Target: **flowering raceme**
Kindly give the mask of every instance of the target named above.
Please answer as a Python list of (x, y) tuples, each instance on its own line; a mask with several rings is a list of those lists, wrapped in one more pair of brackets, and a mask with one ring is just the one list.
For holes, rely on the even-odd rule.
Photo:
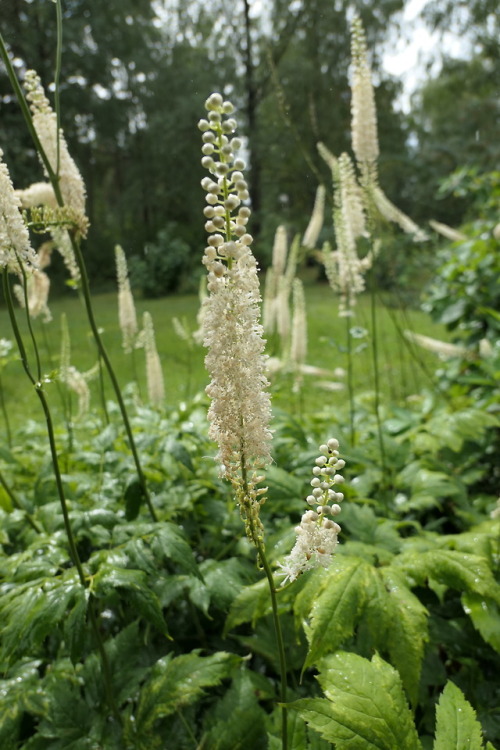
[(71, 216), (82, 236), (86, 235), (88, 227), (88, 220), (85, 213), (85, 188), (83, 180), (79, 171), (69, 152), (63, 133), (57, 131), (57, 119), (46, 97), (38, 75), (32, 69), (26, 72), (24, 84), (32, 111), (33, 125), (53, 171), (58, 176), (62, 197), (65, 205), (70, 211)]
[(7, 167), (3, 161), (3, 152), (0, 148), (0, 268), (5, 268), (21, 276), (20, 262), (25, 270), (29, 272), (38, 265), (36, 253), (31, 246), (28, 230), (23, 221), (20, 211), (21, 203), (15, 193)]
[(203, 178), (202, 185), (206, 192), (205, 226), (209, 236), (203, 260), (208, 272), (208, 279), (203, 321), (204, 343), (209, 350), (205, 360), (212, 381), (206, 390), (212, 401), (209, 411), (210, 436), (219, 446), (217, 458), (221, 466), (221, 474), (233, 484), (248, 536), (256, 544), (262, 537), (262, 529), (258, 515), (264, 492), (256, 487), (262, 479), (261, 469), (270, 463), (270, 399), (266, 389), (268, 382), (264, 374), (265, 364), (263, 332), (259, 320), (260, 293), (256, 261), (250, 249), (253, 238), (245, 231), (251, 209), (241, 203), (250, 197), (243, 173), (244, 161), (235, 155), (242, 145), (238, 138), (231, 137), (236, 128), (236, 120), (228, 116), (234, 111), (230, 102), (224, 102), (220, 94), (212, 94), (207, 101), (208, 118), (198, 122), (203, 135), (203, 164), (213, 176)]
[(291, 552), (279, 566), (284, 577), (283, 584), (288, 581), (292, 582), (303, 573), (314, 568), (321, 567), (327, 568), (330, 564), (338, 542), (338, 534), (341, 530), (340, 526), (328, 516), (336, 516), (341, 512), (340, 504), (344, 498), (344, 494), (333, 489), (345, 480), (338, 472), (345, 466), (344, 460), (339, 458), (339, 442), (333, 438), (319, 448), (322, 454), (316, 459), (311, 482), (312, 492), (305, 500), (312, 508), (303, 513), (300, 524), (296, 528), (296, 542)]

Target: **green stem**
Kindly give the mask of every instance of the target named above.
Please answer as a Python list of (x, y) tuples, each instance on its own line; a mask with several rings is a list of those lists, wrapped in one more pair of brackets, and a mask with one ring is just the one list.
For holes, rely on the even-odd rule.
[(44, 150), (34, 126), (28, 103), (27, 103), (13, 67), (4, 41), (0, 33), (0, 56), (5, 66), (9, 79), (11, 85), (18, 100), (27, 127), (35, 145), (36, 150), (40, 156), (54, 190), (58, 203), (62, 206), (63, 202), (59, 184), (59, 179), (52, 167)]
[(268, 582), (271, 599), (274, 625), (279, 657), (281, 684), (280, 690), (282, 729), (282, 750), (287, 750), (288, 746), (287, 715), (287, 666), (281, 625), (278, 610), (276, 592), (273, 575), (265, 553), (265, 548), (258, 531), (255, 527), (253, 510), (251, 506), (244, 448), (240, 447), (240, 464), (244, 499), (249, 501), (248, 511), (245, 512), (252, 539), (257, 549), (258, 558), (262, 565)]
[(280, 700), (282, 704), (281, 708), (282, 728), (282, 750), (287, 750), (288, 746), (287, 717), (287, 709), (286, 705), (287, 697), (287, 669), (285, 652), (281, 625), (279, 617), (276, 592), (273, 575), (265, 554), (264, 545), (258, 541), (257, 546), (258, 554), (268, 581), (271, 600), (274, 624), (279, 657), (281, 680)]
[[(81, 275), (82, 290), (90, 326), (99, 352), (102, 357), (111, 380), (115, 392), (133, 456), (142, 492), (153, 520), (159, 520), (153, 507), (133, 436), (128, 416), (117, 379), (99, 333), (94, 316), (91, 302), (88, 276), (79, 244), (75, 238), (74, 233), (70, 231), (69, 235)], [(59, 206), (64, 206), (59, 183), (59, 178), (52, 168), (34, 127), (30, 111), (16, 76), (3, 39), (0, 34), (0, 56), (6, 67), (10, 81), (20, 105), (24, 118), (37, 150), (45, 167)], [(61, 0), (57, 0), (58, 7)]]
[(0, 471), (0, 485), (1, 485), (11, 501), (13, 506), (20, 510), (24, 513), (29, 524), (37, 533), (42, 533), (42, 528), (38, 526), (29, 512), (25, 510), (10, 486), (7, 483), (2, 473)]
[(352, 342), (352, 336), (350, 322), (350, 318), (346, 315), (346, 335), (347, 357), (347, 380), (349, 399), (350, 438), (351, 446), (355, 447), (355, 427), (354, 429), (355, 417), (354, 388), (353, 381), (353, 365)]
[(56, 174), (59, 175), (60, 167), (60, 139), (61, 121), (60, 98), (60, 77), (62, 65), (62, 41), (63, 33), (61, 0), (56, 0), (56, 25), (57, 31), (56, 58), (54, 82), (55, 89), (54, 94), (54, 100), (57, 126), (56, 155)]
[(151, 515), (154, 521), (159, 520), (153, 507), (136, 446), (127, 412), (119, 384), (110, 360), (101, 338), (94, 316), (91, 300), (90, 288), (87, 271), (79, 244), (70, 233), (70, 237), (81, 277), (81, 288), (89, 322), (99, 353), (104, 363), (111, 381), (120, 410), (134, 460), (141, 489)]
[(100, 353), (98, 350), (98, 361), (99, 383), (99, 390), (101, 401), (102, 409), (104, 414), (106, 425), (110, 424), (109, 414), (107, 409), (105, 389), (104, 380), (104, 376), (102, 362), (102, 358)]
[(37, 379), (40, 383), (42, 379), (42, 373), (41, 362), (38, 348), (32, 325), (30, 312), (29, 309), (29, 304), (27, 286), (27, 278), (24, 266), (16, 252), (16, 256), (22, 276), (23, 282), (23, 287), (24, 305), (26, 316), (27, 325), (35, 354), (37, 373)]
[(372, 331), (371, 342), (372, 360), (374, 377), (375, 397), (375, 403), (374, 405), (380, 453), (382, 471), (385, 477), (386, 471), (386, 459), (380, 414), (380, 377), (378, 363), (378, 336), (376, 306), (376, 298), (374, 285), (373, 272), (371, 274), (371, 288), (370, 292), (371, 298), (371, 327)]
[[(62, 511), (64, 525), (68, 541), (70, 556), (75, 567), (82, 587), (87, 589), (88, 585), (76, 545), (70, 522), (68, 508), (63, 485), (51, 413), (41, 380), (35, 380), (30, 368), (20, 330), (18, 326), (15, 314), (10, 286), (8, 282), (8, 270), (4, 268), (3, 278), (4, 292), (11, 323), (26, 374), (33, 385), (41, 403), (45, 418), (57, 491)], [(89, 609), (90, 619), (102, 661), (105, 686), (110, 709), (121, 726), (121, 716), (114, 700), (109, 665), (91, 601)]]
[(0, 369), (0, 405), (3, 415), (5, 423), (7, 436), (7, 443), (10, 449), (12, 446), (12, 434), (10, 425), (10, 421), (7, 410), (5, 400), (3, 383), (1, 375), (1, 367)]

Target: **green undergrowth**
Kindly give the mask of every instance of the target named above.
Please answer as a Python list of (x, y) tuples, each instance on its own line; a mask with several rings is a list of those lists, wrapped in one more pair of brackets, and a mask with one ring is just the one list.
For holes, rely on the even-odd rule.
[[(1, 449), (0, 538), (0, 745), (6, 750), (49, 750), (199, 748), (226, 750), (280, 747), (279, 674), (269, 595), (227, 486), (219, 478), (207, 434), (205, 397), (198, 397), (162, 414), (141, 405), (129, 394), (133, 427), (159, 522), (153, 522), (134, 495), (135, 471), (114, 407), (107, 426), (95, 412), (82, 419), (69, 434), (59, 426), (57, 441), (72, 526), (86, 579), (82, 587), (71, 561), (41, 423), (26, 420), (10, 449)], [(338, 409), (300, 419), (278, 409), (274, 423), (274, 466), (268, 471), (268, 500), (262, 510), (268, 556), (274, 566), (291, 548), (318, 443), (326, 431), (338, 433), (347, 463), (340, 547), (331, 567), (310, 572), (277, 594), (288, 659), (290, 750), (377, 749), (489, 750), (500, 745), (500, 639), (500, 521), (490, 518), (497, 492), (489, 481), (493, 459), (488, 452), (498, 433), (498, 418), (468, 402), (458, 409), (430, 396), (384, 414), (385, 468), (381, 471), (373, 412), (360, 400), (355, 445), (349, 445)], [(88, 626), (90, 616), (97, 619), (119, 721), (107, 708), (106, 677), (98, 645)], [(444, 426), (440, 440), (435, 439), (437, 424)]]

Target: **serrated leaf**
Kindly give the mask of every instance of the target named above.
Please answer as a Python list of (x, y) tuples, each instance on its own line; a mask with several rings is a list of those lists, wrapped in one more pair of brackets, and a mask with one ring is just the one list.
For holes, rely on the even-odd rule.
[(69, 650), (72, 663), (75, 664), (81, 659), (85, 633), (86, 629), (86, 615), (89, 596), (89, 592), (82, 587), (77, 592), (74, 603), (68, 614), (64, 622), (64, 637)]
[(410, 711), (406, 702), (398, 672), (376, 655), (370, 661), (352, 653), (338, 652), (323, 659), (319, 665), (320, 673), (318, 678), (327, 698), (303, 699), (290, 704), (290, 708), (299, 712), (303, 719), (325, 739), (334, 743), (337, 750), (418, 750), (422, 750)]
[(3, 625), (2, 630), (2, 651), (8, 659), (12, 659), (28, 647), (33, 648), (42, 642), (44, 638), (61, 624), (68, 608), (82, 587), (74, 570), (70, 570), (61, 577), (50, 579), (38, 579), (15, 587), (0, 599), (0, 621)]
[(302, 588), (297, 594), (293, 603), (293, 607), (297, 628), (308, 618), (313, 605), (323, 587), (322, 583), (324, 578), (328, 577), (328, 571), (324, 568), (317, 568), (307, 573), (302, 577), (306, 579)]
[(144, 493), (142, 485), (137, 479), (129, 483), (125, 491), (124, 497), (125, 501), (125, 515), (127, 520), (130, 521), (135, 520), (139, 514), (140, 508), (144, 498)]
[(148, 585), (146, 574), (141, 570), (132, 570), (124, 568), (115, 567), (109, 564), (103, 564), (93, 579), (93, 591), (97, 598), (106, 598), (115, 590), (125, 589), (128, 600), (139, 612), (161, 632), (167, 634), (166, 624), (157, 595)]
[(479, 632), (483, 638), (495, 650), (500, 654), (500, 613), (498, 605), (490, 598), (485, 596), (471, 593), (464, 593), (462, 596), (462, 602), (465, 611), (470, 617), (474, 626)]
[(197, 565), (192, 551), (184, 536), (178, 527), (168, 523), (163, 523), (155, 535), (151, 542), (151, 548), (157, 558), (171, 561), (178, 564), (185, 571), (197, 577), (201, 578), (200, 570)]
[(208, 717), (207, 726), (208, 730), (203, 738), (205, 747), (215, 750), (245, 750), (249, 747), (263, 747), (265, 743), (265, 727), (266, 714), (260, 707), (255, 695), (254, 685), (250, 675), (247, 671), (239, 671), (234, 679), (229, 689), (221, 700), (215, 704)]
[(136, 699), (140, 684), (149, 671), (150, 665), (148, 654), (144, 650), (143, 637), (137, 620), (120, 631), (115, 638), (107, 640), (105, 646), (111, 669), (116, 703), (120, 705), (129, 699)]
[(395, 559), (395, 564), (401, 567), (405, 574), (414, 580), (419, 585), (425, 583), (426, 579), (432, 579), (451, 588), (478, 594), (488, 597), (500, 604), (500, 585), (496, 582), (486, 561), (479, 556), (450, 550), (437, 549), (418, 553), (410, 553), (401, 555)]
[[(304, 722), (297, 712), (291, 711), (287, 711), (287, 718), (288, 750), (307, 750), (310, 746), (307, 740), (307, 728)], [(268, 741), (267, 750), (282, 750), (283, 745), (281, 735), (282, 731), (281, 726), (282, 718), (281, 713), (281, 709), (278, 705), (273, 714), (274, 734), (268, 733)], [(321, 741), (317, 734), (313, 734)]]
[(219, 685), (223, 679), (227, 678), (240, 660), (236, 655), (222, 652), (206, 657), (199, 656), (198, 651), (171, 659), (167, 657), (159, 660), (152, 669), (151, 677), (142, 688), (137, 713), (137, 724), (141, 731), (149, 731), (157, 719), (167, 716), (181, 707), (192, 703), (204, 694), (204, 688)]
[[(403, 575), (398, 571), (390, 567), (377, 570), (385, 585), (388, 595), (385, 607), (388, 620), (388, 624), (386, 644), (392, 664), (397, 668), (412, 705), (416, 706), (425, 643), (428, 639), (428, 612), (418, 599), (408, 588)], [(374, 612), (374, 618), (382, 616)], [(367, 600), (371, 601), (370, 593)], [(382, 648), (382, 641), (378, 647)]]
[(252, 622), (253, 625), (258, 619), (271, 611), (271, 602), (267, 579), (262, 579), (254, 584), (243, 588), (233, 601), (224, 628), (224, 634), (226, 634), (235, 627), (246, 622)]
[(465, 698), (462, 692), (453, 682), (449, 681), (441, 694), (436, 710), (436, 736), (433, 750), (482, 750), (483, 746), (481, 727), (476, 718), (475, 711)]
[(304, 665), (304, 669), (313, 664), (321, 657), (336, 650), (346, 638), (351, 636), (358, 621), (361, 616), (366, 597), (366, 587), (370, 566), (363, 560), (351, 557), (338, 558), (328, 571), (328, 575), (322, 578), (322, 587), (319, 595), (312, 607), (310, 615), (310, 625), (305, 627), (306, 636), (309, 643), (309, 651)]

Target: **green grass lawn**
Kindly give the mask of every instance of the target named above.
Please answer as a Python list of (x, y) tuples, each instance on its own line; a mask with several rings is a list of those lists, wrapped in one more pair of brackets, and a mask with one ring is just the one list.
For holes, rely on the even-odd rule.
[[(193, 331), (197, 326), (198, 297), (194, 295), (177, 295), (155, 300), (137, 300), (138, 316), (146, 309), (151, 313), (155, 325), (158, 348), (163, 366), (168, 405), (172, 406), (202, 390), (208, 383), (203, 363), (204, 349), (199, 346), (191, 347), (176, 334), (172, 322), (174, 316), (184, 320)], [(399, 401), (429, 383), (420, 363), (433, 372), (437, 362), (435, 355), (420, 350), (416, 352), (419, 361), (413, 356), (397, 329), (408, 328), (438, 338), (445, 338), (444, 329), (433, 324), (426, 315), (418, 311), (402, 312), (378, 302), (377, 309), (381, 385), (383, 396)], [(309, 364), (330, 370), (347, 367), (346, 344), (346, 319), (339, 318), (337, 301), (327, 284), (311, 283), (306, 286), (308, 320)], [(50, 302), (53, 319), (48, 325), (35, 320), (35, 330), (41, 351), (43, 371), (48, 374), (59, 367), (61, 315), (66, 314), (71, 335), (72, 364), (84, 372), (96, 364), (96, 349), (90, 333), (83, 304), (76, 294)], [(115, 294), (96, 295), (94, 301), (97, 323), (103, 330), (103, 339), (122, 386), (137, 379), (141, 395), (146, 398), (145, 368), (143, 350), (137, 350), (132, 357), (123, 353), (117, 311), (117, 298)], [(7, 363), (2, 372), (2, 391), (14, 426), (27, 417), (41, 418), (39, 404), (19, 361)], [(360, 338), (354, 339), (354, 381), (356, 393), (373, 389), (373, 372), (370, 333), (370, 297), (366, 295), (359, 299), (355, 317), (350, 319), (349, 325), (356, 328)], [(329, 391), (322, 385), (323, 381), (346, 382), (343, 377), (304, 376), (300, 399), (301, 409), (313, 411), (329, 403), (341, 403), (347, 399), (346, 391)], [(274, 379), (275, 403), (286, 407), (291, 404), (292, 377), (277, 373)], [(0, 311), (0, 336), (12, 339), (7, 312), (4, 307)], [(47, 388), (51, 403), (57, 411), (60, 403), (56, 385), (50, 383)], [(18, 316), (22, 330), (26, 333), (24, 313), (19, 309)], [(106, 379), (106, 396), (113, 398), (111, 386)], [(276, 353), (276, 342), (270, 340), (269, 353)], [(93, 382), (93, 403), (97, 404), (97, 386)], [(0, 415), (0, 435), (4, 427), (4, 418)]]

